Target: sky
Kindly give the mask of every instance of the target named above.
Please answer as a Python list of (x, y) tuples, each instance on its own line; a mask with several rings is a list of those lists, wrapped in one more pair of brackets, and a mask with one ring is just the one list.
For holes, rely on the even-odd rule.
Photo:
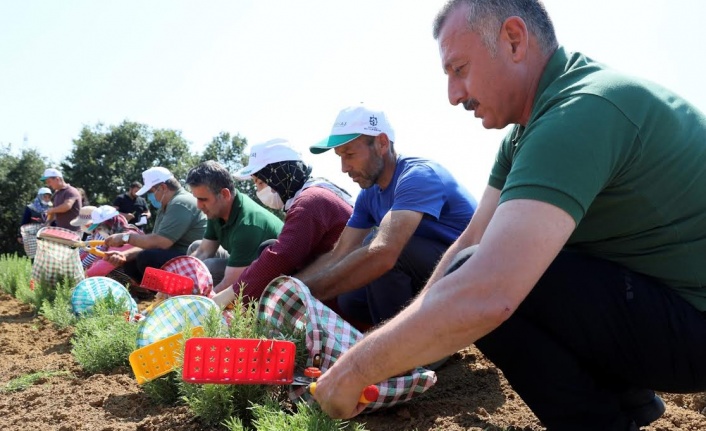
[[(318, 174), (357, 194), (359, 187), (340, 172), (340, 162), (332, 151), (313, 157), (307, 147), (327, 136), (339, 109), (362, 102), (385, 110), (396, 133), (395, 147), (401, 154), (432, 158), (446, 166), (479, 200), (504, 130), (486, 130), (472, 114), (449, 104), (436, 41), (431, 36), (432, 19), (445, 0), (369, 0), (221, 0), (193, 1), (177, 0), (120, 0), (0, 1), (0, 144), (14, 150), (35, 149), (55, 164), (67, 157), (83, 126), (117, 125), (126, 120), (143, 123), (153, 128), (178, 129), (196, 153), (223, 130), (243, 137), (251, 144), (279, 137), (291, 140)], [(544, 0), (561, 44), (627, 73), (655, 81), (686, 97), (701, 110), (706, 112), (706, 86), (702, 81), (706, 64), (701, 17), (706, 16), (706, 2), (699, 0)]]

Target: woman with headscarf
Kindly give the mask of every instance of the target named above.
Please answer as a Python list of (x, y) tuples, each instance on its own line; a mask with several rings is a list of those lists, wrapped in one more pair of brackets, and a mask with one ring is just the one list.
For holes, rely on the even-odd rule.
[(351, 215), (353, 203), (352, 198), (346, 191), (324, 179), (311, 177), (312, 168), (303, 162), (300, 155), (287, 140), (275, 139), (252, 147), (248, 166), (238, 171), (234, 177), (240, 180), (252, 179), (257, 189), (257, 196), (262, 203), (270, 208), (285, 211), (284, 225), (278, 238), (264, 243), (258, 259), (251, 263), (241, 275), (236, 283), (217, 294), (214, 299), (222, 308), (233, 301), (240, 286), (244, 286), (243, 294), (246, 301), (259, 299), (264, 289), (271, 280), (282, 274), (291, 275), (299, 271), (319, 256), (331, 250)]
[(26, 252), (29, 258), (33, 258), (36, 251), (36, 233), (47, 220), (47, 210), (52, 207), (51, 198), (52, 194), (50, 189), (46, 187), (40, 187), (33, 201), (24, 208), (23, 214), (17, 236), (17, 241), (24, 246)]

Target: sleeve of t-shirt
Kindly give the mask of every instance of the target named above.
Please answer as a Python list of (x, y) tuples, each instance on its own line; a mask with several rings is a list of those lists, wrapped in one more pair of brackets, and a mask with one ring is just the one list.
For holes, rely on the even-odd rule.
[(630, 162), (641, 150), (636, 128), (615, 105), (599, 97), (585, 95), (571, 99), (570, 105), (563, 109), (559, 107), (544, 115), (527, 128), (512, 157), (512, 165), (501, 193), (500, 203), (515, 199), (531, 199), (545, 202), (557, 206), (571, 215), (577, 224), (583, 218), (594, 199), (610, 180), (620, 175), (620, 170), (628, 166)]
[(448, 197), (446, 188), (443, 182), (431, 166), (423, 164), (416, 164), (408, 167), (401, 174), (397, 183), (394, 195), (394, 201), (390, 211), (398, 211), (403, 210), (419, 212), (430, 216), (437, 220), (440, 215), (442, 209)]
[(192, 211), (181, 205), (179, 203), (171, 202), (157, 229), (154, 233), (164, 237), (174, 242), (180, 239), (190, 228), (192, 221)]
[(215, 223), (213, 220), (209, 219), (207, 221), (206, 228), (203, 238), (208, 240), (219, 241), (217, 236), (216, 233), (213, 223)]
[(352, 214), (347, 224), (347, 226), (358, 229), (368, 229), (375, 226), (375, 221), (371, 214), (371, 211), (368, 202), (368, 195), (371, 193), (370, 189), (365, 189), (360, 191), (356, 199)]

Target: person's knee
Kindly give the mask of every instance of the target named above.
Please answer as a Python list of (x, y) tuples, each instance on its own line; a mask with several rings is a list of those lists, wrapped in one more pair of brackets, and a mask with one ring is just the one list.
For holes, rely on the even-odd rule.
[(478, 249), (478, 244), (471, 246), (462, 250), (456, 254), (449, 266), (446, 270), (444, 275), (447, 275), (453, 272), (462, 266), (474, 253)]
[(202, 242), (202, 240), (197, 240), (193, 242), (192, 242), (188, 248), (186, 254), (189, 255), (196, 251)]

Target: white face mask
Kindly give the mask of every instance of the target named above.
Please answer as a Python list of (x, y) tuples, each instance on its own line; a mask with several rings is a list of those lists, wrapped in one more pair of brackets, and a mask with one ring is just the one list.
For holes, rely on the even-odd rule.
[(258, 191), (257, 190), (256, 194), (259, 200), (265, 205), (270, 208), (277, 210), (281, 210), (284, 206), (284, 204), (279, 195), (268, 186)]

